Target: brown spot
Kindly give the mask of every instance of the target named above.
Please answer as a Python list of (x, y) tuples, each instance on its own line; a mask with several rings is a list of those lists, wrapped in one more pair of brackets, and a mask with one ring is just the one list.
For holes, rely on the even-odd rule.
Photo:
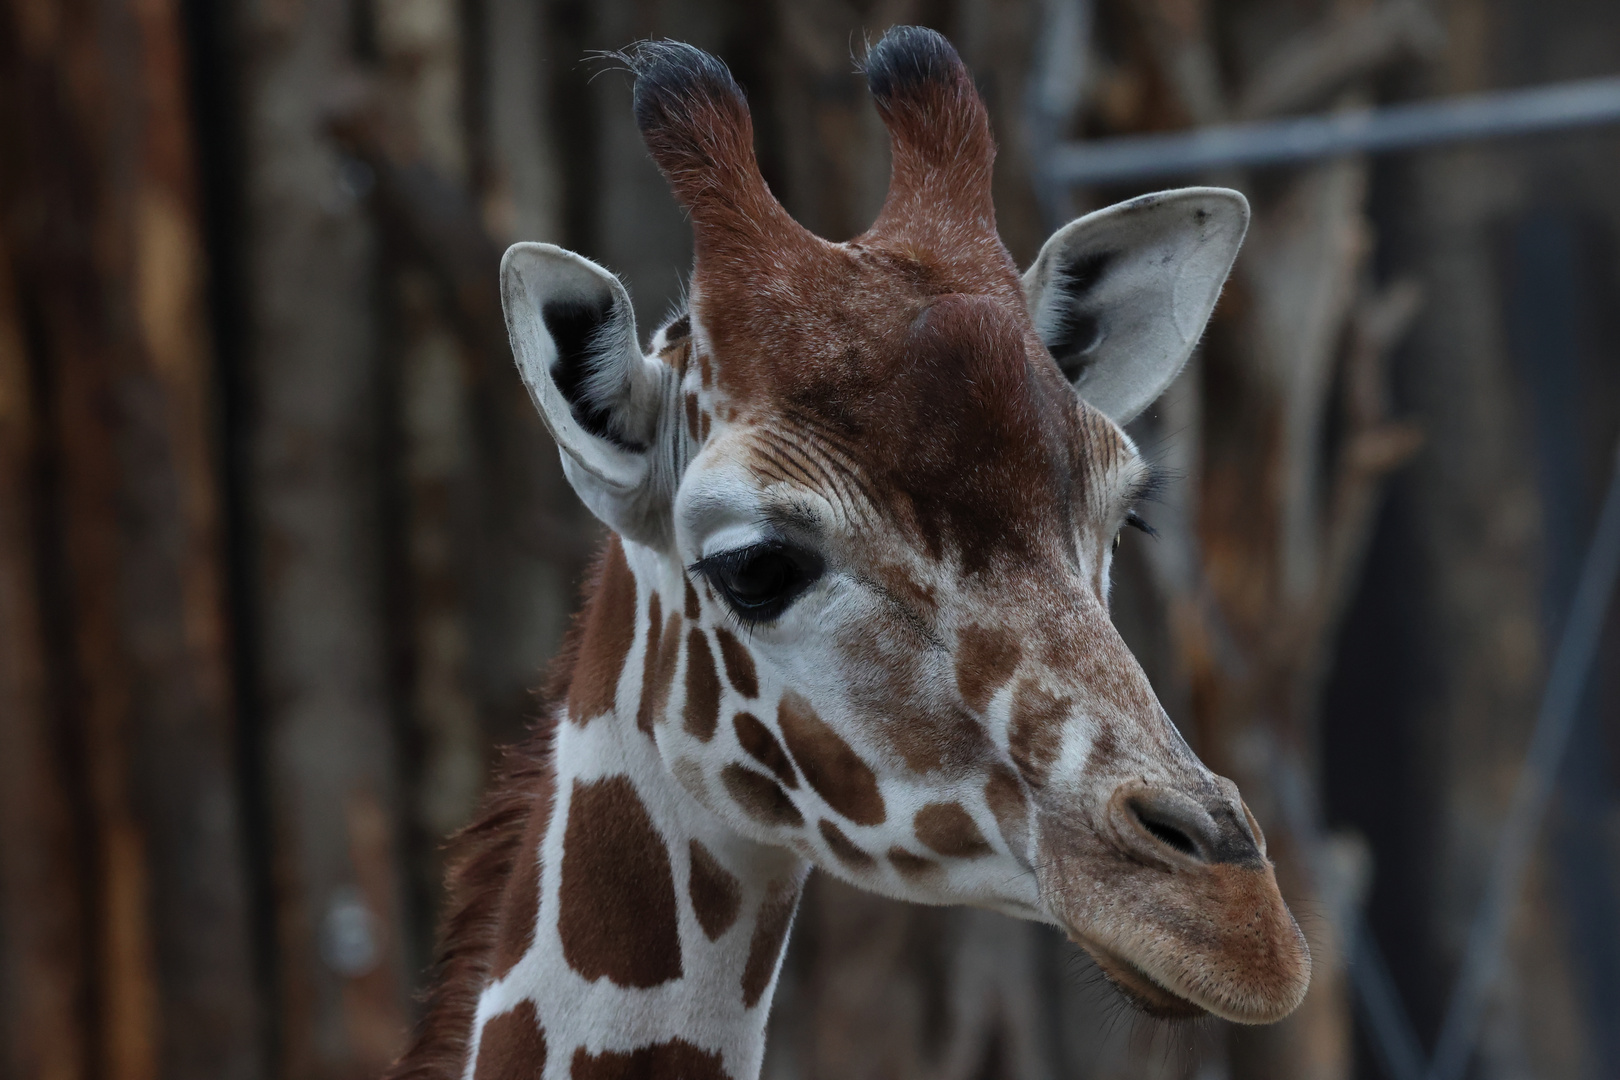
[[(980, 718), (964, 705), (949, 699), (932, 704), (937, 675), (919, 662), (921, 637), (884, 631), (873, 623), (853, 628), (838, 642), (842, 656), (857, 669), (871, 674), (854, 687), (855, 707), (863, 718), (871, 718), (865, 727), (901, 758), (912, 772), (976, 773), (997, 754)], [(929, 705), (911, 704), (927, 700)]]
[(734, 728), (739, 744), (753, 757), (772, 771), (786, 788), (795, 789), (798, 785), (798, 780), (791, 763), (781, 745), (770, 731), (758, 718), (747, 712), (735, 714)]
[(695, 623), (699, 621), (701, 613), (698, 596), (689, 578), (683, 578), (685, 613), (687, 619)]
[(725, 1071), (720, 1053), (703, 1050), (684, 1039), (676, 1038), (625, 1052), (605, 1051), (599, 1054), (591, 1054), (582, 1047), (576, 1050), (571, 1063), (571, 1080), (732, 1080)]
[(946, 703), (937, 709), (923, 711), (902, 706), (884, 714), (882, 730), (890, 745), (898, 752), (913, 771), (923, 773), (943, 770), (954, 773), (975, 769), (995, 751), (980, 720), (959, 705)]
[(685, 730), (702, 741), (707, 742), (714, 736), (719, 716), (719, 701), (721, 689), (713, 656), (707, 637), (701, 630), (694, 628), (689, 632), (687, 663), (685, 682), (686, 698), (683, 710)]
[(718, 939), (735, 921), (739, 912), (741, 900), (741, 885), (698, 840), (692, 839), (690, 845), (689, 896), (697, 919), (706, 936), (712, 941)]
[(1044, 782), (1049, 768), (1060, 748), (1063, 724), (1068, 717), (1072, 703), (1068, 698), (1052, 694), (1027, 678), (1019, 683), (1013, 697), (1009, 733), (1009, 750), (1014, 761), (1031, 787), (1040, 787)]
[(1021, 850), (1026, 838), (1028, 806), (1024, 791), (1016, 775), (1009, 768), (998, 764), (993, 769), (985, 787), (986, 800), (1006, 843), (1015, 851)]
[(1117, 766), (1121, 755), (1118, 738), (1113, 724), (1103, 721), (1099, 726), (1089, 751), (1085, 768), (1089, 772), (1107, 773)]
[[(649, 639), (644, 667), (642, 694), (637, 713), (637, 726), (650, 736), (655, 725), (663, 720), (673, 678), (679, 657), (680, 635), (680, 614), (671, 612), (660, 630), (655, 620), (650, 624)], [(655, 618), (661, 608), (654, 593), (654, 600), (649, 613)]]
[(746, 698), (758, 697), (758, 683), (756, 670), (752, 657), (745, 647), (724, 627), (718, 627), (716, 633), (727, 678), (732, 687)]
[(934, 587), (918, 581), (906, 567), (893, 564), (879, 564), (872, 567), (870, 571), (875, 583), (879, 586), (888, 599), (906, 611), (908, 617), (915, 622), (919, 629), (931, 634), (931, 617), (936, 613), (938, 605)]
[(688, 392), (685, 396), (685, 411), (688, 436), (695, 441), (700, 441), (699, 406), (696, 394)]
[(1020, 659), (1021, 650), (1017, 640), (1011, 632), (1004, 629), (969, 626), (959, 634), (956, 662), (956, 677), (958, 689), (964, 701), (974, 710), (982, 712), (996, 692), (1011, 676)]
[(805, 699), (789, 690), (779, 704), (778, 721), (790, 753), (809, 783), (833, 809), (857, 824), (870, 825), (882, 824), (886, 817), (885, 807), (873, 772), (851, 747), (818, 717)]
[(942, 855), (957, 858), (973, 858), (989, 854), (992, 850), (969, 813), (959, 803), (930, 803), (917, 812), (914, 822), (914, 831), (917, 839), (930, 849)]
[(609, 541), (600, 584), (585, 617), (584, 628), (567, 702), (570, 719), (581, 725), (612, 710), (615, 706), (617, 687), (634, 638), (636, 615), (636, 583), (616, 536)]
[(875, 864), (875, 858), (855, 844), (833, 823), (824, 819), (819, 822), (818, 829), (822, 837), (837, 858), (852, 869), (861, 870), (870, 870)]
[(511, 871), (504, 882), (500, 913), (500, 927), (496, 941), (492, 977), (497, 980), (504, 977), (532, 946), (538, 915), (540, 879), (540, 847), (550, 819), (550, 790), (539, 792), (525, 825), (516, 858)]
[(657, 681), (655, 677), (658, 667), (662, 622), (661, 602), (658, 592), (650, 593), (648, 620), (648, 635), (644, 653), (641, 700), (638, 706), (637, 725), (640, 730), (650, 735), (657, 718), (652, 709), (651, 692)]
[(791, 881), (775, 883), (768, 889), (757, 917), (741, 982), (745, 1007), (752, 1008), (758, 1003), (769, 985), (790, 927), (799, 896), (799, 884)]
[(700, 415), (700, 431), (699, 442), (707, 442), (711, 429), (711, 414), (707, 411), (703, 411)]
[(473, 1080), (531, 1080), (543, 1074), (547, 1055), (547, 1043), (533, 1002), (525, 999), (511, 1009), (488, 1020), (482, 1030)]
[(887, 853), (887, 857), (891, 863), (902, 876), (912, 879), (921, 878), (939, 869), (939, 865), (932, 860), (915, 854), (897, 846), (892, 846)]
[(704, 389), (710, 388), (713, 381), (712, 370), (707, 352), (702, 353), (698, 356), (701, 385)]
[(614, 776), (594, 783), (575, 783), (565, 833), (561, 877), (558, 931), (566, 961), (588, 981), (604, 976), (619, 986), (651, 987), (682, 976), (682, 961), (677, 922), (676, 894), (670, 862), (664, 843), (628, 777)]
[(796, 806), (783, 788), (772, 779), (733, 762), (724, 767), (721, 773), (722, 782), (732, 797), (750, 817), (769, 825), (803, 826), (803, 818)]

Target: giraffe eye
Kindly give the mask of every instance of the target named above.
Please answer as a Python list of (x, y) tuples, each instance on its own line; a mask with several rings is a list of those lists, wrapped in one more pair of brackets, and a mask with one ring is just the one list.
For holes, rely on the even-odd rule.
[(702, 574), (720, 594), (739, 619), (750, 625), (770, 622), (781, 615), (823, 572), (822, 560), (814, 553), (773, 539), (701, 559), (690, 568), (695, 572)]
[(1113, 549), (1117, 551), (1120, 545), (1124, 527), (1134, 528), (1152, 537), (1157, 535), (1157, 531), (1138, 515), (1133, 509), (1126, 514), (1122, 528), (1116, 534), (1112, 542)]

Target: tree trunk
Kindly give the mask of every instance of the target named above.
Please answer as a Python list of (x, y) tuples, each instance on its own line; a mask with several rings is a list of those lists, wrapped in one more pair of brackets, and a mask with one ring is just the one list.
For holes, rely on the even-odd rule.
[(43, 462), (32, 382), (10, 252), (0, 234), (0, 747), (0, 833), (9, 839), (0, 848), (0, 1009), (6, 1018), (0, 1075), (17, 1080), (83, 1080), (90, 1066), (90, 1030), (85, 1009), (85, 950), (80, 936), (84, 900), (75, 849), (74, 819), (50, 676), (38, 578), (43, 563), (35, 541), (41, 530), (39, 489)]
[[(83, 913), (90, 959), (93, 1031), (77, 1043), (93, 1071), (130, 1078), (262, 1076), (259, 1003), (252, 961), (246, 873), (235, 772), (236, 734), (225, 615), (212, 414), (212, 362), (181, 28), (173, 3), (105, 4), (19, 2), (10, 6), (7, 175), (8, 235), (34, 372), (41, 376), (34, 414), (57, 487), (51, 522), (49, 593), (33, 598), (63, 621), (60, 704), (69, 723), (83, 791), (91, 905)], [(29, 902), (68, 906), (36, 915), (48, 936), (53, 920), (74, 917), (70, 874), (43, 865), (56, 890)], [(47, 980), (37, 1008), (58, 1011), (51, 1037), (69, 1037), (61, 1010), (78, 977), (65, 967)], [(61, 837), (60, 794), (37, 805), (44, 826)], [(17, 797), (63, 773), (45, 755)], [(65, 1046), (55, 1067), (70, 1075), (86, 1063)], [(13, 654), (27, 664), (29, 627), (20, 622)], [(23, 687), (18, 706), (38, 710), (44, 697)], [(38, 730), (21, 748), (45, 753)]]
[(284, 1076), (308, 1080), (374, 1076), (398, 1053), (408, 1021), (398, 702), (394, 673), (397, 642), (389, 634), (401, 561), (387, 521), (388, 466), (386, 373), (376, 327), (378, 247), (361, 203), (375, 177), (369, 167), (338, 152), (325, 130), (358, 46), (350, 37), (364, 22), (345, 0), (310, 0), (296, 4), (240, 4), (238, 55), (244, 58), (246, 312), (253, 344), (244, 381), (251, 404), (248, 512), (252, 522), (252, 602), (275, 850), (277, 944)]

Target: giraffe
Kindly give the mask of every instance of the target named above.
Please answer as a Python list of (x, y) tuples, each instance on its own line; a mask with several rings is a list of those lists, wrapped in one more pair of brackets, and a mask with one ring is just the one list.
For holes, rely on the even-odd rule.
[(502, 260), (503, 300), (517, 364), (577, 494), (612, 531), (553, 677), (553, 714), (509, 760), (480, 820), (462, 835), (436, 991), (394, 1078), (754, 1080), (761, 1068), (766, 1014), (802, 885), (812, 866), (883, 895), (926, 904), (970, 904), (1056, 925), (1088, 952), (1127, 999), (1152, 1015), (1271, 1023), (1300, 1003), (1311, 973), (1306, 943), (1280, 895), (1260, 830), (1231, 782), (1209, 772), (1179, 735), (1108, 617), (1110, 558), (1152, 474), (1123, 428), (1184, 366), (1212, 310), (1248, 224), (1248, 205), (1237, 192), (1199, 187), (1139, 198), (1080, 218), (1057, 232), (1021, 276), (997, 235), (989, 188), (994, 149), (985, 109), (959, 56), (938, 33), (902, 26), (869, 50), (864, 73), (893, 145), (891, 189), (872, 229), (848, 243), (829, 243), (797, 225), (771, 195), (756, 166), (746, 100), (721, 61), (683, 43), (649, 42), (629, 51), (636, 123), (694, 228), (695, 259), (686, 311), (659, 328), (643, 353), (625, 285), (591, 260), (545, 243), (517, 243)]

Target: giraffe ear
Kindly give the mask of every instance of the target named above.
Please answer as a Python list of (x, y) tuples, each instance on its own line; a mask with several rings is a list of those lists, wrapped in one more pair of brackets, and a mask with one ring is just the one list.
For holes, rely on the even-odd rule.
[(1249, 225), (1249, 206), (1242, 193), (1222, 188), (1188, 188), (1140, 197), (1084, 216), (1059, 229), (1047, 242), (1023, 278), (1023, 287), (1036, 328), (1061, 370), (1090, 404), (1123, 425), (1159, 396), (1182, 369), (1202, 334)]
[(674, 375), (666, 365), (644, 357), (639, 348), (634, 315), (627, 292), (616, 276), (584, 257), (547, 243), (519, 243), (508, 249), (501, 263), (502, 302), (515, 359), (531, 398), (561, 450), (565, 474), (586, 505), (609, 526), (633, 540), (655, 544), (668, 533), (668, 485), (659, 479), (671, 471), (657, 467), (668, 427), (662, 422)]

